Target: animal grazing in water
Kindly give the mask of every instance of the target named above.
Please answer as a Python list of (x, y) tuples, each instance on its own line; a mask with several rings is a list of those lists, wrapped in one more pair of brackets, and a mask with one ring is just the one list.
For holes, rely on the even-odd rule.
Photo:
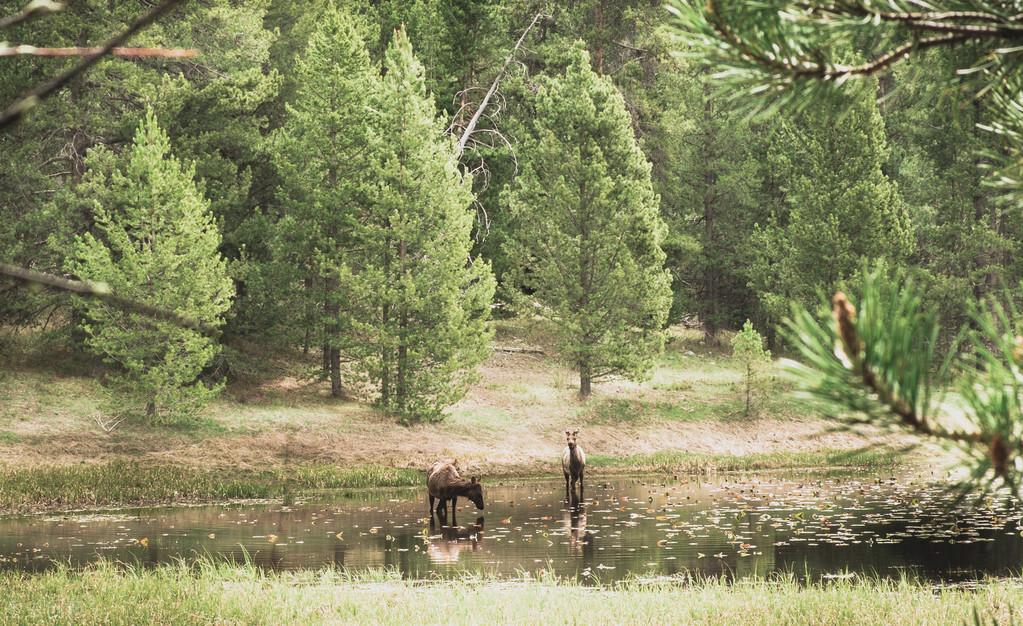
[(436, 507), (438, 515), (442, 507), (446, 509), (446, 502), (450, 500), (453, 519), (459, 496), (467, 498), (480, 510), (484, 510), (484, 502), (481, 484), (476, 477), (466, 480), (462, 479), (457, 468), (457, 461), (453, 463), (439, 461), (430, 468), (427, 479), (431, 517), (435, 509), (434, 504), (435, 500), (439, 500)]
[(582, 448), (578, 445), (577, 440), (579, 431), (565, 431), (567, 443), (562, 456), (562, 465), (566, 486), (566, 500), (570, 500), (570, 493), (574, 493), (576, 481), (579, 485), (579, 493), (581, 499), (583, 492), (583, 482), (585, 466), (585, 454)]

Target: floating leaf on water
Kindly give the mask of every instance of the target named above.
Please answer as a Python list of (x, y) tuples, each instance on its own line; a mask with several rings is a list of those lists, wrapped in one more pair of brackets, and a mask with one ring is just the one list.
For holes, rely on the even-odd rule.
[(140, 545), (144, 547), (148, 547), (149, 543), (149, 539), (147, 537), (143, 537), (139, 539), (138, 538), (137, 543)]
[(266, 535), (267, 542), (271, 544), (275, 544), (278, 540), (278, 536), (274, 534), (270, 534)]

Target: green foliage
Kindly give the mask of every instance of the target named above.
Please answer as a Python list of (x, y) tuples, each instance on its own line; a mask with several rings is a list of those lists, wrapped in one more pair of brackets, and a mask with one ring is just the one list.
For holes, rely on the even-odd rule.
[[(797, 306), (786, 324), (786, 335), (804, 361), (788, 365), (806, 391), (825, 405), (835, 417), (850, 425), (869, 423), (899, 425), (957, 446), (971, 457), (969, 483), (975, 488), (1001, 482), (1020, 495), (1021, 471), (1018, 453), (1023, 412), (1023, 389), (1020, 385), (1020, 365), (1023, 361), (1020, 316), (1014, 305), (991, 301), (975, 309), (972, 328), (963, 334), (969, 349), (958, 359), (955, 351), (940, 360), (935, 349), (940, 330), (935, 313), (924, 307), (921, 289), (910, 280), (893, 280), (876, 270), (864, 273), (858, 310), (841, 295), (836, 296), (831, 316), (823, 309), (817, 317)], [(940, 395), (952, 370), (960, 372), (958, 388), (962, 411), (941, 411)]]
[[(831, 292), (843, 281), (854, 275), (865, 260), (885, 258), (899, 261), (908, 257), (913, 247), (913, 225), (896, 188), (882, 170), (887, 154), (884, 126), (874, 98), (866, 94), (843, 108), (825, 104), (795, 118), (782, 120), (774, 130), (767, 156), (775, 183), (781, 188), (781, 199), (767, 222), (759, 226), (751, 236), (749, 279), (770, 322), (779, 322), (794, 300), (810, 306), (822, 291)], [(844, 117), (840, 126), (833, 123), (839, 112)]]
[(733, 336), (731, 343), (733, 358), (741, 363), (744, 371), (745, 385), (745, 414), (749, 415), (751, 407), (751, 400), (752, 390), (759, 369), (766, 363), (770, 363), (771, 359), (770, 351), (764, 349), (764, 339), (754, 328), (750, 320), (746, 320), (741, 330)]
[[(0, 255), (6, 261), (47, 271), (61, 271), (74, 237), (89, 229), (90, 216), (82, 211), (53, 203), (54, 197), (81, 183), (85, 168), (84, 156), (97, 145), (115, 149), (129, 142), (150, 105), (170, 135), (178, 158), (195, 163), (196, 177), (203, 179), (203, 191), (223, 232), (222, 252), (232, 258), (240, 247), (261, 241), (265, 235), (242, 242), (236, 230), (256, 208), (252, 205), (261, 182), (255, 171), (268, 161), (262, 153), (262, 134), (267, 127), (266, 106), (276, 95), (279, 75), (265, 68), (275, 33), (263, 27), (263, 16), (268, 0), (214, 0), (185, 3), (131, 40), (130, 46), (195, 47), (202, 54), (186, 61), (112, 59), (97, 64), (86, 76), (42, 103), (18, 125), (0, 134), (0, 168), (4, 173), (0, 191)], [(67, 3), (62, 11), (34, 19), (4, 32), (3, 40), (44, 46), (98, 46), (146, 10), (145, 2)], [(76, 59), (49, 59), (34, 57), (7, 57), (0, 62), (0, 101), (7, 105), (33, 85), (63, 69)], [(17, 298), (0, 297), (0, 320), (30, 325), (44, 319), (66, 320), (68, 298), (49, 292), (21, 292)], [(246, 316), (231, 315), (229, 325)]]
[(377, 85), (366, 49), (352, 18), (329, 2), (321, 11), (306, 48), (295, 62), (296, 90), (293, 103), (287, 107), (287, 118), (275, 141), (277, 164), (284, 183), (282, 193), (289, 205), (276, 226), (275, 261), (291, 270), (274, 272), (277, 279), (287, 281), (278, 287), (290, 295), (291, 309), (299, 314), (287, 324), (295, 341), (323, 346), (325, 368), (331, 379), (333, 396), (341, 393), (340, 356), (352, 339), (350, 302), (342, 283), (350, 272), (349, 249), (354, 246), (357, 215), (367, 207), (370, 179), (375, 174), (373, 156), (366, 146), (370, 141), (369, 114)]
[(403, 30), (398, 30), (385, 55), (383, 78), (374, 103), (371, 146), (377, 167), (366, 212), (358, 218), (357, 239), (360, 251), (349, 270), (350, 297), (361, 309), (352, 331), (362, 346), (354, 350), (359, 366), (380, 389), (380, 405), (410, 421), (440, 419), (442, 409), (462, 397), (474, 379), (474, 368), (488, 355), (491, 332), (487, 321), (495, 286), (488, 262), (470, 256), (473, 220), (471, 178), (460, 173), (454, 139), (444, 133), (444, 120), (438, 119), (433, 103), (426, 92), (423, 71)]
[[(805, 362), (792, 367), (811, 394), (825, 401), (838, 416), (850, 422), (899, 423), (915, 431), (959, 444), (973, 455), (971, 480), (984, 486), (998, 480), (1020, 494), (1021, 403), (1018, 384), (1023, 342), (1018, 336), (1021, 320), (1008, 294), (1004, 303), (982, 299), (1002, 270), (1017, 224), (978, 189), (976, 173), (960, 171), (967, 163), (998, 172), (992, 183), (1008, 192), (1007, 200), (1018, 200), (1023, 110), (1019, 107), (1021, 72), (1015, 45), (1019, 19), (986, 2), (937, 2), (922, 11), (899, 2), (883, 8), (870, 5), (781, 2), (764, 4), (673, 2), (674, 32), (689, 45), (692, 54), (719, 66), (725, 88), (748, 87), (766, 97), (746, 100), (751, 110), (774, 112), (779, 104), (801, 112), (843, 106), (842, 116), (855, 115), (872, 80), (850, 80), (878, 74), (893, 63), (929, 48), (946, 48), (966, 42), (973, 45), (938, 58), (933, 86), (911, 83), (918, 95), (895, 116), (891, 127), (913, 138), (909, 149), (897, 155), (896, 165), (909, 174), (911, 198), (925, 207), (923, 236), (931, 249), (924, 256), (924, 278), (952, 292), (972, 310), (965, 355), (956, 369), (962, 371), (962, 414), (937, 416), (934, 392), (958, 354), (956, 345), (940, 367), (936, 359), (940, 327), (935, 309), (924, 304), (923, 290), (902, 272), (888, 278), (880, 268), (863, 273), (859, 312), (840, 291), (833, 297), (832, 321), (823, 311), (816, 318), (797, 304), (785, 332)], [(988, 96), (984, 112), (976, 102), (965, 115), (959, 105), (936, 106), (961, 89)], [(845, 64), (846, 51), (867, 40), (866, 63)], [(824, 184), (824, 190), (845, 189), (871, 177), (842, 175), (843, 184)], [(996, 134), (978, 144), (974, 123)], [(879, 235), (886, 223), (866, 220), (869, 230)], [(842, 100), (846, 84), (852, 84), (853, 99)], [(830, 267), (834, 260), (819, 254), (820, 265)], [(827, 231), (820, 223), (810, 233)], [(845, 210), (855, 220), (865, 216)], [(872, 205), (886, 206), (874, 196)], [(956, 290), (958, 276), (966, 279)]]
[(893, 153), (888, 168), (915, 220), (917, 244), (911, 260), (928, 304), (937, 308), (945, 332), (940, 340), (947, 346), (955, 330), (970, 320), (970, 302), (996, 293), (1000, 285), (1014, 283), (1020, 278), (1018, 259), (1022, 214), (1000, 201), (980, 166), (985, 162), (982, 152), (989, 142), (1005, 143), (979, 127), (990, 121), (991, 111), (966, 95), (967, 84), (961, 79), (949, 84), (942, 79), (957, 67), (973, 62), (976, 50), (931, 50), (900, 65), (892, 78), (896, 84), (886, 102), (888, 135), (899, 140), (889, 142)]
[[(804, 388), (836, 417), (853, 424), (881, 419), (897, 410), (903, 420), (930, 426), (944, 370), (935, 351), (939, 327), (935, 314), (922, 306), (922, 291), (911, 279), (901, 284), (891, 281), (879, 267), (862, 272), (860, 296), (853, 310), (836, 304), (833, 312), (822, 306), (816, 315), (800, 305), (794, 303), (791, 316), (786, 320), (783, 335), (803, 361), (786, 363)], [(846, 319), (844, 336), (836, 317), (839, 313)]]
[[(840, 102), (851, 93), (872, 94), (871, 81), (863, 78), (881, 74), (896, 62), (929, 49), (961, 47), (969, 50), (958, 67), (947, 67), (940, 82), (950, 85), (965, 76), (971, 92), (985, 101), (994, 118), (983, 126), (1009, 140), (1003, 149), (984, 149), (983, 155), (998, 175), (992, 182), (1014, 192), (1021, 188), (1023, 156), (1018, 140), (1023, 137), (1020, 60), (1016, 53), (1020, 16), (984, 0), (939, 0), (922, 7), (906, 2), (837, 4), (820, 0), (808, 2), (784, 0), (762, 3), (727, 1), (710, 5), (692, 0), (672, 0), (668, 7), (672, 14), (671, 29), (689, 55), (709, 62), (716, 70), (722, 92), (730, 94), (736, 105), (754, 114), (769, 115), (784, 110), (805, 112), (825, 102)], [(863, 50), (866, 61), (850, 61), (850, 49)]]
[(513, 280), (530, 294), (519, 301), (526, 314), (536, 313), (552, 321), (557, 329), (559, 348), (580, 371), (580, 394), (588, 395), (591, 382), (613, 374), (643, 375), (662, 344), (662, 328), (671, 302), (670, 277), (663, 267), (665, 255), (661, 247), (665, 228), (657, 212), (658, 201), (650, 181), (650, 167), (635, 141), (622, 98), (611, 82), (591, 71), (587, 53), (578, 50), (563, 76), (546, 78), (537, 94), (534, 136), (526, 148), (528, 158), (507, 199), (518, 229), (516, 239), (508, 244), (509, 256), (518, 260)]
[[(67, 269), (82, 279), (103, 283), (117, 295), (174, 312), (209, 327), (220, 327), (234, 290), (218, 248), (221, 238), (209, 212), (209, 204), (192, 180), (193, 169), (182, 165), (170, 153), (170, 143), (151, 112), (137, 131), (132, 147), (119, 157), (104, 149), (95, 149), (86, 160), (88, 172), (76, 192), (95, 222), (95, 232), (78, 237)], [(108, 381), (123, 409), (135, 413), (144, 404), (148, 419), (160, 421), (193, 414), (202, 404), (219, 391), (221, 384), (210, 387), (196, 378), (220, 351), (217, 343), (199, 332), (116, 308), (95, 299), (82, 299), (80, 303), (85, 319), (82, 325), (89, 349), (117, 368)]]

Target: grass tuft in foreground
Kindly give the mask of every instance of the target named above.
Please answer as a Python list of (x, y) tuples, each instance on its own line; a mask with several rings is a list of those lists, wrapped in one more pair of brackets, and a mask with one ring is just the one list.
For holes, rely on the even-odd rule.
[(989, 581), (975, 589), (947, 588), (937, 589), (907, 581), (860, 580), (803, 586), (788, 578), (735, 582), (682, 579), (649, 583), (633, 581), (599, 589), (543, 576), (538, 579), (503, 580), (474, 576), (452, 581), (408, 581), (390, 569), (357, 574), (332, 569), (287, 573), (267, 573), (251, 567), (205, 562), (194, 566), (180, 565), (148, 569), (100, 564), (78, 572), (63, 567), (37, 576), (0, 572), (0, 624), (36, 623), (125, 624), (154, 623), (196, 624), (203, 623), (346, 623), (357, 624), (460, 623), (715, 624), (734, 626), (761, 624), (970, 624), (974, 610), (997, 623), (1007, 623), (1013, 607), (1023, 606), (1023, 590), (1018, 581)]

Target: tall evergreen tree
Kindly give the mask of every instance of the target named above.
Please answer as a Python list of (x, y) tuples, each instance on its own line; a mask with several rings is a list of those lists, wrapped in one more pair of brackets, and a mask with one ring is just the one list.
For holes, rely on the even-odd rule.
[(374, 105), (372, 151), (378, 163), (371, 207), (358, 218), (357, 246), (361, 251), (349, 266), (355, 288), (352, 298), (362, 308), (353, 333), (366, 348), (359, 363), (379, 388), (381, 406), (409, 420), (438, 419), (443, 408), (463, 396), (474, 376), (473, 369), (488, 355), (491, 332), (487, 321), (495, 285), (487, 262), (470, 257), (474, 216), (470, 177), (460, 173), (454, 139), (444, 133), (446, 121), (438, 118), (433, 101), (426, 91), (423, 71), (403, 30), (397, 30), (384, 57), (382, 83)]
[[(221, 326), (234, 289), (219, 251), (220, 235), (210, 213), (209, 203), (193, 181), (194, 166), (184, 166), (170, 155), (170, 142), (150, 112), (137, 130), (132, 147), (119, 157), (102, 147), (94, 149), (86, 159), (87, 173), (76, 193), (93, 217), (96, 231), (77, 238), (67, 269), (82, 279), (106, 283), (115, 294), (178, 314), (206, 328)], [(219, 390), (196, 379), (219, 351), (218, 343), (199, 332), (168, 321), (160, 321), (105, 304), (102, 300), (86, 299), (82, 301), (87, 347), (118, 368), (112, 378), (114, 390), (144, 402), (148, 418), (157, 420), (189, 414)]]
[(579, 370), (581, 396), (590, 395), (592, 382), (613, 374), (640, 375), (648, 368), (662, 341), (662, 329), (671, 303), (670, 276), (663, 267), (665, 256), (660, 244), (666, 230), (658, 214), (658, 199), (651, 185), (650, 166), (637, 145), (621, 95), (609, 81), (592, 71), (588, 53), (579, 49), (563, 75), (545, 81), (536, 97), (535, 136), (524, 151), (523, 169), (508, 199), (516, 221), (517, 239), (509, 244), (511, 257), (520, 261), (515, 279), (539, 305), (538, 312), (555, 324), (561, 348)]
[(341, 358), (351, 321), (341, 283), (356, 213), (368, 203), (365, 186), (373, 163), (368, 150), (370, 105), (377, 82), (372, 72), (369, 56), (352, 18), (330, 2), (324, 6), (306, 48), (294, 65), (297, 86), (294, 103), (288, 106), (286, 122), (278, 138), (278, 160), (288, 204), (285, 215), (279, 224), (278, 259), (295, 268), (291, 287), (300, 291), (295, 308), (303, 313), (299, 326), (304, 332), (303, 343), (319, 340), (323, 354), (323, 366), (331, 381), (332, 396), (342, 394)]
[(957, 329), (970, 320), (970, 303), (999, 292), (1005, 285), (1016, 285), (1021, 277), (1019, 263), (1013, 263), (1021, 246), (1021, 215), (998, 200), (1001, 192), (984, 183), (985, 147), (997, 138), (981, 128), (991, 123), (992, 117), (979, 100), (961, 98), (966, 83), (943, 85), (941, 77), (954, 74), (954, 68), (970, 65), (977, 60), (975, 50), (932, 50), (897, 67), (894, 79), (897, 87), (885, 103), (887, 127), (893, 154), (890, 168), (917, 222), (917, 247), (911, 261), (917, 271), (913, 274), (924, 282), (928, 304), (938, 309), (945, 331), (944, 341), (951, 341)]
[(788, 311), (791, 300), (812, 304), (821, 290), (830, 290), (857, 273), (865, 259), (887, 259), (902, 262), (913, 250), (913, 227), (896, 185), (882, 171), (888, 150), (882, 121), (872, 92), (857, 94), (855, 103), (842, 110), (840, 104), (827, 103), (779, 123), (770, 139), (765, 176), (779, 185), (783, 200), (766, 224), (762, 224), (750, 241), (750, 282), (768, 319), (777, 324)]

